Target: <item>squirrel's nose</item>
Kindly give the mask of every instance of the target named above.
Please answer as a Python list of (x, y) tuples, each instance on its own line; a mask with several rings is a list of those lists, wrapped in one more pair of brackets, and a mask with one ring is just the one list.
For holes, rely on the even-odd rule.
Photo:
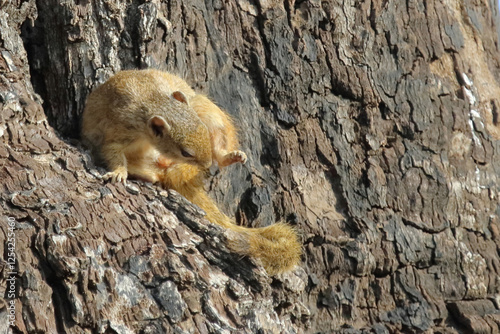
[(205, 162), (205, 164), (203, 164), (203, 166), (205, 169), (209, 169), (212, 165), (212, 160), (208, 160), (210, 161)]

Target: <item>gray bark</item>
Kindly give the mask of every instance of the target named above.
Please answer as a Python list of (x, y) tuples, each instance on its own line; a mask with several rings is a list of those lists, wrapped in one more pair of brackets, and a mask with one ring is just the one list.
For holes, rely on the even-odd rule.
[[(222, 1), (14, 0), (0, 2), (0, 187), (0, 254), (0, 332), (9, 329), (10, 304), (14, 303), (12, 332), (41, 333), (333, 333), (495, 333), (500, 331), (499, 120), (500, 73), (497, 4), (493, 1)], [(242, 148), (250, 158), (245, 166), (232, 166), (221, 172), (215, 171), (208, 188), (220, 207), (242, 224), (261, 227), (283, 219), (296, 226), (304, 246), (303, 262), (295, 271), (270, 278), (253, 259), (242, 259), (225, 248), (228, 232), (206, 221), (201, 211), (174, 192), (131, 180), (127, 186), (105, 183), (98, 177), (101, 173), (79, 143), (78, 122), (88, 93), (119, 69), (154, 67), (177, 73), (233, 115), (240, 128)], [(15, 233), (15, 263), (11, 266), (12, 241), (9, 233)], [(15, 298), (8, 296), (14, 286)]]

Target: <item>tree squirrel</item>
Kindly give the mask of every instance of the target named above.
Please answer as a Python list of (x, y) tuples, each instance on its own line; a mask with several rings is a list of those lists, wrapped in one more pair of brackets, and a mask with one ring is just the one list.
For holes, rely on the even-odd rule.
[(237, 162), (246, 163), (246, 154), (238, 149), (237, 133), (230, 117), (205, 96), (197, 93), (182, 79), (170, 73), (151, 69), (121, 71), (93, 91), (88, 97), (82, 120), (82, 137), (85, 144), (90, 147), (94, 156), (106, 164), (109, 170), (103, 177), (114, 182), (125, 182), (129, 175), (153, 183), (159, 182), (162, 187), (175, 190), (205, 211), (209, 220), (237, 233), (228, 246), (239, 254), (260, 258), (267, 272), (272, 275), (291, 269), (300, 262), (301, 248), (296, 232), (287, 224), (279, 223), (263, 228), (248, 228), (236, 225), (231, 219), (221, 212), (204, 189), (206, 171), (215, 160), (220, 167), (225, 167)]

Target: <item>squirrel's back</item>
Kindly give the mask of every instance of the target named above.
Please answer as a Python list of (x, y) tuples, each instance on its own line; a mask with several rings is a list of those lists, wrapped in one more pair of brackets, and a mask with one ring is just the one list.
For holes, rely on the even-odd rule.
[(83, 132), (90, 130), (102, 120), (116, 121), (111, 126), (125, 125), (132, 130), (136, 128), (143, 130), (144, 123), (153, 115), (157, 114), (175, 119), (179, 122), (198, 124), (200, 121), (191, 107), (187, 104), (172, 97), (173, 91), (170, 78), (158, 74), (164, 72), (149, 70), (129, 70), (119, 72), (93, 91), (88, 97), (83, 118)]

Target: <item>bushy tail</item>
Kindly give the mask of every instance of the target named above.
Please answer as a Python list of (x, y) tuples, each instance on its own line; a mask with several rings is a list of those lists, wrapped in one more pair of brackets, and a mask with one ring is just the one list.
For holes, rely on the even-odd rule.
[(269, 275), (273, 275), (290, 270), (300, 262), (301, 250), (301, 245), (294, 229), (289, 225), (282, 223), (277, 223), (266, 227), (258, 228), (250, 228), (234, 225), (229, 228), (239, 233), (239, 236), (233, 239), (229, 243), (230, 249), (239, 254), (259, 258)]
[(258, 228), (249, 228), (236, 225), (233, 220), (220, 211), (214, 202), (203, 189), (203, 174), (197, 167), (183, 164), (174, 166), (166, 170), (160, 178), (163, 187), (173, 189), (201, 208), (206, 212), (208, 220), (233, 231), (237, 232), (235, 237), (231, 239), (228, 245), (232, 251), (242, 255), (249, 256), (260, 259), (268, 274), (273, 275), (290, 270), (300, 262), (301, 250), (301, 246), (296, 231), (290, 226), (284, 223), (277, 223), (266, 227)]

